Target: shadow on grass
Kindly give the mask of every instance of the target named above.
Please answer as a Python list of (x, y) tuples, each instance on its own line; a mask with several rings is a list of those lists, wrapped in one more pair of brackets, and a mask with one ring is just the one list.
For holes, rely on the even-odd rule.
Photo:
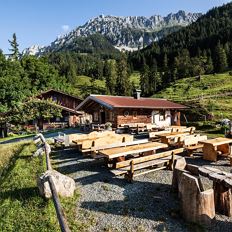
[(7, 199), (9, 198), (21, 201), (29, 200), (31, 198), (38, 198), (39, 192), (37, 187), (27, 187), (29, 188), (25, 188), (19, 189), (21, 188), (16, 188), (13, 190), (5, 191), (1, 191), (0, 194), (0, 199)]
[[(24, 159), (22, 155), (21, 157), (20, 154), (27, 145), (28, 147), (28, 144), (23, 144), (16, 153), (12, 156), (7, 164), (5, 164), (5, 167), (1, 170), (0, 171), (0, 186), (2, 182), (8, 175), (10, 175), (11, 172), (14, 167), (17, 160), (18, 159)], [(30, 156), (29, 156), (30, 158), (32, 157)], [(27, 159), (26, 157), (25, 159)]]

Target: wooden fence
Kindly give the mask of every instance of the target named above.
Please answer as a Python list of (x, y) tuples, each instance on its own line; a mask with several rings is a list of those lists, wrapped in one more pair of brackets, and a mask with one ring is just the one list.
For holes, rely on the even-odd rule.
[[(52, 197), (53, 201), (57, 216), (57, 218), (59, 222), (60, 228), (62, 232), (70, 232), (70, 230), (63, 210), (61, 206), (57, 191), (53, 180), (51, 175), (48, 175), (48, 181), (52, 195)], [(44, 152), (45, 150), (46, 162), (46, 167), (47, 171), (52, 170), (52, 166), (50, 161), (50, 157), (49, 156), (51, 152), (51, 148), (49, 144), (46, 141), (43, 135), (42, 134), (38, 134), (34, 139), (35, 143), (36, 143), (40, 140), (42, 144), (43, 148)]]

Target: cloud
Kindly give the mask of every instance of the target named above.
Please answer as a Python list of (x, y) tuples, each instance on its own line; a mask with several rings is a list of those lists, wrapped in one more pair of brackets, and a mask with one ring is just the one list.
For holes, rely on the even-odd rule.
[(62, 29), (65, 33), (69, 31), (70, 30), (70, 26), (68, 25), (62, 25), (61, 27)]

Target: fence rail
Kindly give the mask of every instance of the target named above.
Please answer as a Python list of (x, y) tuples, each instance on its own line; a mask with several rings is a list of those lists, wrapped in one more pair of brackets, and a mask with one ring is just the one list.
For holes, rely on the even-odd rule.
[[(72, 231), (70, 230), (63, 210), (61, 206), (58, 194), (52, 177), (51, 175), (48, 175), (48, 181), (52, 195), (52, 197), (53, 201), (57, 216), (57, 218), (59, 222), (60, 228), (62, 232), (68, 232)], [(47, 171), (50, 170), (52, 170), (52, 167), (49, 155), (51, 153), (51, 149), (49, 144), (46, 141), (43, 135), (42, 134), (38, 134), (35, 138), (35, 141), (39, 139), (40, 139), (43, 145), (45, 153), (46, 159), (46, 167)]]

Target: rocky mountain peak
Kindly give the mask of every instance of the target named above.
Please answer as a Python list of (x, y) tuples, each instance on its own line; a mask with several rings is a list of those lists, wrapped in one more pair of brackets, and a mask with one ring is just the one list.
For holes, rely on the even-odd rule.
[(140, 16), (125, 16), (121, 17), (109, 15), (100, 15), (87, 21), (84, 25), (78, 27), (74, 30), (67, 34), (59, 37), (47, 47), (33, 46), (24, 50), (24, 54), (40, 55), (43, 53), (55, 51), (64, 49), (71, 46), (77, 37), (87, 37), (94, 34), (98, 33), (102, 35), (114, 46), (119, 49), (134, 50), (148, 45), (154, 41), (156, 41), (162, 38), (168, 34), (179, 29), (180, 28), (188, 25), (197, 20), (201, 15), (200, 13), (187, 13), (181, 10), (176, 13), (171, 13), (164, 17), (160, 15), (154, 15), (150, 17)]

